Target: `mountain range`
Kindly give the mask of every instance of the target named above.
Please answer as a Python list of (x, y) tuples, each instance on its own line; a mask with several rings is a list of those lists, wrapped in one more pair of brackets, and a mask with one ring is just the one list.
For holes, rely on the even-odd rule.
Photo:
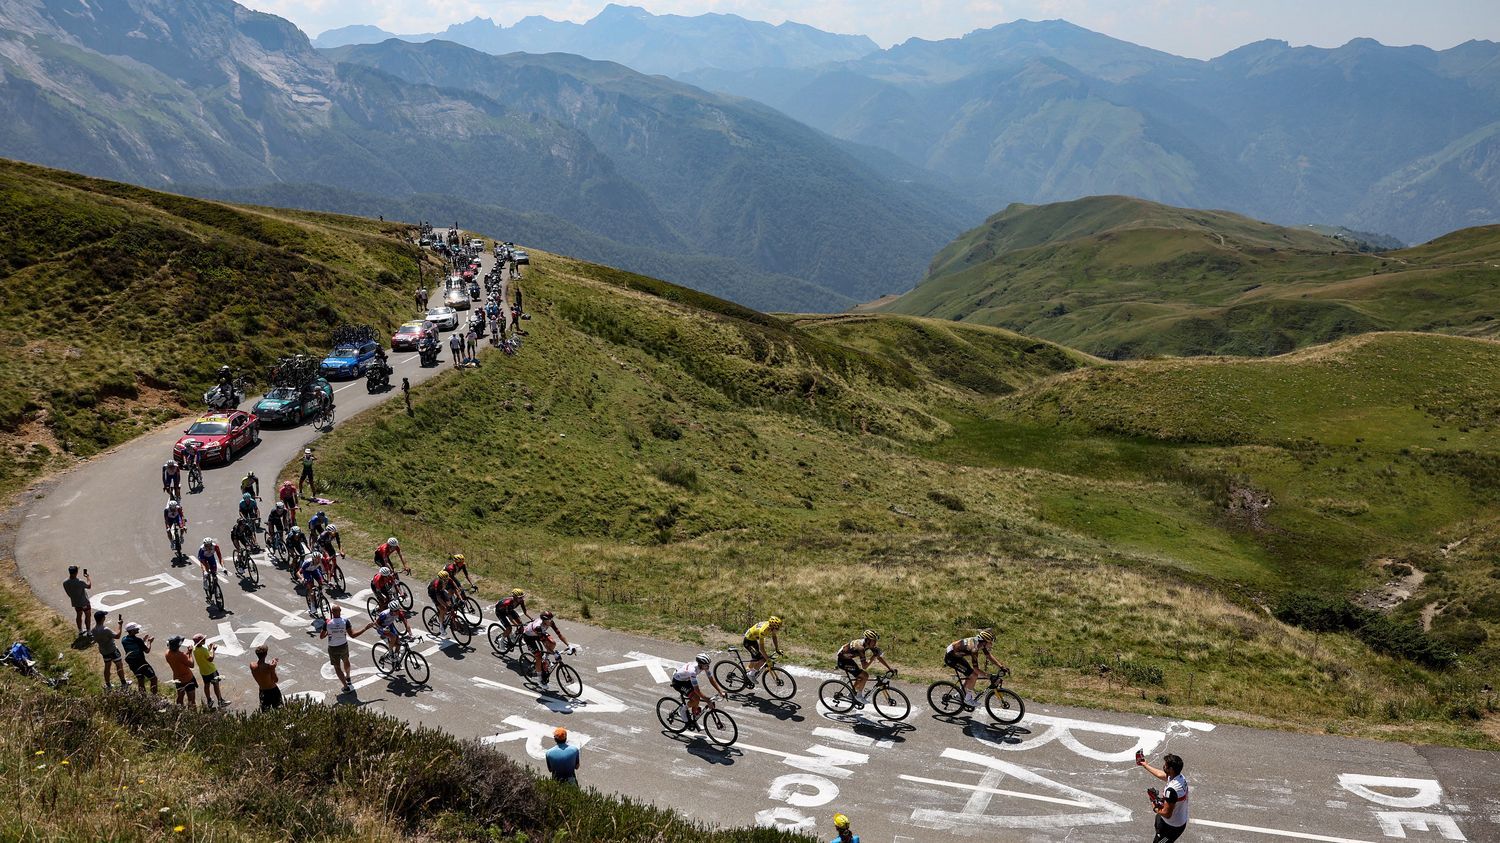
[(1010, 202), (1045, 203), (1098, 194), (1127, 194), (1178, 205), (1225, 208), (1283, 224), (1322, 223), (1385, 233), (1416, 243), (1458, 228), (1500, 220), (1500, 45), (1476, 40), (1442, 51), (1357, 39), (1337, 49), (1294, 47), (1280, 41), (1257, 42), (1209, 61), (1182, 58), (1128, 43), (1060, 21), (1020, 21), (941, 41), (913, 40), (857, 59), (804, 68), (704, 69), (680, 77), (701, 86), (757, 99), (834, 136), (888, 150), (913, 164), (969, 184), (968, 198), (996, 208)]
[[(760, 104), (712, 94), (613, 64), (562, 56), (491, 56), (447, 42), (401, 43), (322, 53), (290, 22), (223, 0), (126, 0), (101, 6), (70, 0), (21, 0), (0, 7), (0, 109), (10, 117), (0, 127), (0, 154), (95, 175), (199, 194), (333, 210), (436, 218), (457, 207), (473, 214), (467, 224), (505, 231), (515, 239), (613, 262), (766, 308), (835, 309), (915, 282), (931, 254), (981, 213), (936, 187), (937, 180), (881, 151), (844, 144)], [(890, 250), (890, 232), (901, 232), (904, 248)]]
[(446, 40), (493, 54), (566, 52), (601, 60), (619, 62), (643, 73), (674, 75), (705, 69), (745, 70), (766, 67), (798, 67), (855, 59), (880, 48), (867, 36), (835, 34), (790, 21), (777, 25), (749, 20), (733, 14), (655, 15), (639, 7), (610, 4), (593, 18), (581, 24), (529, 15), (508, 28), (480, 16), (435, 33), (400, 35), (367, 25), (351, 25), (323, 33), (311, 41), (314, 47), (325, 48), (377, 43), (394, 38), (411, 42)]
[(1350, 233), (1271, 225), (1233, 213), (1172, 207), (1128, 197), (1103, 196), (1041, 206), (1013, 205), (957, 239), (936, 255), (927, 278), (912, 291), (879, 305), (880, 310), (1000, 327), (1053, 340), (1109, 358), (1204, 354), (1273, 355), (1359, 333), (1395, 330), (1437, 332), (1489, 338), (1500, 336), (1500, 225), (1460, 230), (1416, 248), (1376, 253), (1362, 252)]

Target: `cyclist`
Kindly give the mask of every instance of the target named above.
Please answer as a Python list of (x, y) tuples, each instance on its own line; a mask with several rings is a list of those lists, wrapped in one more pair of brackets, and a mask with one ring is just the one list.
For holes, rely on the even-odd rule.
[(671, 682), (672, 687), (687, 700), (690, 711), (690, 725), (695, 724), (700, 712), (701, 703), (706, 697), (699, 686), (700, 677), (706, 677), (721, 696), (727, 694), (709, 670), (711, 659), (707, 653), (699, 653), (692, 662), (685, 663), (674, 672)]
[(764, 638), (768, 635), (776, 656), (780, 654), (778, 632), (783, 624), (782, 618), (772, 615), (767, 620), (752, 625), (744, 634), (743, 646), (751, 660), (748, 665), (748, 678), (752, 683), (757, 679), (765, 661), (762, 645)]
[(260, 481), (253, 471), (249, 471), (240, 481), (240, 487), (242, 492), (251, 496), (256, 500), (260, 500)]
[(374, 564), (381, 566), (389, 566), (393, 554), (400, 559), (403, 572), (410, 573), (410, 569), (404, 559), (404, 554), (401, 552), (399, 542), (396, 537), (389, 537), (387, 541), (379, 545), (374, 552)]
[(329, 524), (329, 518), (323, 510), (319, 510), (309, 521), (308, 526), (308, 534), (315, 536), (320, 535), (322, 531)]
[(221, 549), (211, 537), (204, 537), (197, 552), (197, 559), (203, 572), (203, 584), (206, 591), (211, 577), (216, 577), (219, 569), (223, 566), (223, 561)]
[(292, 525), (289, 512), (283, 502), (277, 501), (267, 518), (267, 530), (270, 537), (279, 537), (284, 540), (286, 533)]
[(346, 558), (341, 549), (341, 537), (336, 525), (329, 522), (316, 537), (315, 545), (331, 560), (336, 557), (341, 558)]
[(509, 636), (523, 625), (520, 619), (520, 614), (525, 614), (527, 622), (531, 621), (532, 617), (526, 609), (524, 590), (518, 587), (512, 589), (510, 595), (497, 602), (495, 609), (496, 615), (502, 625), (505, 635)]
[(184, 444), (182, 459), (182, 466), (184, 470), (195, 468), (201, 468), (202, 458), (202, 451), (201, 444), (194, 439)]
[(241, 518), (231, 529), (231, 538), (233, 546), (236, 551), (251, 551), (253, 547), (253, 529), (245, 518)]
[(286, 506), (290, 512), (293, 523), (296, 523), (296, 518), (298, 498), (297, 490), (294, 484), (288, 480), (283, 483), (278, 492), (278, 497)]
[(1005, 667), (990, 653), (994, 635), (989, 630), (981, 630), (977, 635), (953, 642), (945, 649), (944, 664), (965, 678), (963, 684), (966, 705), (971, 706), (977, 704), (977, 697), (973, 689), (981, 673), (981, 656), (1001, 670)]
[(172, 539), (172, 531), (175, 526), (184, 532), (187, 525), (185, 513), (177, 499), (170, 499), (164, 510), (164, 523), (169, 543)]
[(863, 706), (868, 699), (863, 690), (869, 678), (867, 668), (876, 659), (888, 670), (894, 672), (890, 664), (884, 659), (882, 650), (878, 647), (879, 635), (873, 630), (866, 629), (861, 638), (854, 639), (843, 645), (836, 655), (837, 666), (848, 674), (853, 685), (857, 705)]
[(244, 492), (238, 506), (240, 518), (246, 520), (250, 520), (254, 523), (258, 524), (259, 520), (259, 510), (257, 501), (251, 493)]
[(407, 637), (412, 634), (404, 612), (400, 610), (396, 597), (395, 586), (399, 580), (389, 567), (382, 567), (371, 581), (371, 589), (378, 602), (380, 611), (395, 610), (398, 618), (403, 624)]
[(465, 554), (459, 553), (451, 556), (450, 561), (444, 566), (444, 572), (448, 574), (453, 584), (461, 590), (462, 587), (458, 585), (458, 577), (461, 572), (471, 588), (474, 586), (474, 581), (467, 568)]
[(181, 497), (181, 467), (176, 459), (172, 458), (163, 464), (161, 471), (163, 491), (167, 493), (174, 499)]
[[(405, 625), (405, 614), (397, 607), (392, 605), (378, 613), (374, 621), (376, 631), (394, 652), (398, 652), (401, 646), (402, 636), (396, 631), (396, 623), (398, 619)], [(410, 630), (408, 625), (405, 636), (410, 637)]]
[(553, 611), (542, 611), (537, 618), (526, 625), (522, 631), (523, 639), (533, 654), (536, 670), (540, 678), (540, 683), (543, 688), (549, 687), (550, 675), (544, 671), (543, 652), (553, 652), (556, 646), (548, 632), (549, 629), (556, 634), (565, 646), (570, 646), (556, 625)]
[(440, 622), (439, 635), (446, 634), (453, 611), (452, 579), (446, 570), (439, 572), (437, 577), (428, 584), (427, 593), (435, 608)]
[(847, 816), (841, 813), (836, 813), (833, 818), (833, 822), (837, 836), (829, 843), (860, 843), (860, 837), (852, 833), (850, 826), (850, 821)]
[(298, 570), (303, 559), (308, 555), (309, 551), (307, 540), (301, 529), (294, 524), (289, 528), (286, 538), (286, 546), (288, 565), (293, 583), (298, 581)]
[(318, 617), (314, 595), (324, 580), (324, 567), (319, 557), (314, 554), (309, 554), (303, 558), (296, 570), (298, 581), (304, 586), (309, 617)]

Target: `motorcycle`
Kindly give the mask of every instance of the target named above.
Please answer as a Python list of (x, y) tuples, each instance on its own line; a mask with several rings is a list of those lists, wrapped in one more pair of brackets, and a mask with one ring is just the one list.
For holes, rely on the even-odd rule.
[(429, 337), (420, 344), (418, 349), (420, 364), (423, 368), (437, 365), (439, 350), (439, 346), (435, 339)]
[(217, 384), (210, 390), (204, 394), (204, 401), (210, 409), (224, 411), (236, 409), (243, 401), (246, 395), (246, 387), (243, 379), (236, 379), (227, 389), (224, 383)]
[(366, 370), (366, 380), (367, 392), (371, 394), (382, 392), (390, 388), (390, 375), (394, 373), (394, 369), (378, 359)]
[(486, 332), (486, 320), (484, 311), (481, 309), (476, 309), (473, 313), (470, 322), (475, 334), (482, 337)]
[(470, 299), (474, 301), (480, 300), (481, 296), (480, 286), (477, 281), (470, 280), (468, 290)]

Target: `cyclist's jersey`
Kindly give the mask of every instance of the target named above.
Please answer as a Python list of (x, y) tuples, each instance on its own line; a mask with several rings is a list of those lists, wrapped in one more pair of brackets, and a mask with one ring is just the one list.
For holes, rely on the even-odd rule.
[(290, 528), (290, 515), (288, 511), (284, 509), (273, 509), (267, 519), (267, 527), (274, 532), (284, 532)]
[(312, 534), (319, 534), (323, 532), (329, 523), (329, 518), (325, 515), (316, 515), (308, 522), (308, 532)]
[(535, 638), (539, 638), (544, 637), (548, 634), (547, 629), (549, 622), (538, 618), (524, 625), (522, 632), (526, 637)]
[(216, 572), (220, 553), (219, 547), (216, 543), (208, 546), (200, 546), (197, 555), (198, 560), (211, 572)]
[(882, 654), (880, 647), (865, 647), (863, 638), (848, 641), (839, 652), (838, 656), (860, 659), (868, 659), (879, 658)]
[(387, 637), (392, 638), (396, 637), (397, 616), (394, 612), (387, 610), (379, 613), (375, 619), (377, 631)]
[(185, 513), (180, 507), (175, 510), (167, 506), (164, 510), (164, 518), (165, 526), (170, 527), (174, 525), (186, 527)]
[(984, 643), (976, 636), (957, 640), (948, 646), (947, 652), (966, 656), (977, 655), (982, 651), (988, 651), (990, 645)]
[(295, 506), (297, 499), (297, 491), (294, 485), (288, 482), (283, 485), (279, 491), (279, 498), (290, 507)]
[(371, 587), (373, 591), (382, 593), (394, 587), (397, 580), (394, 575), (388, 577), (377, 574), (371, 581)]
[(242, 493), (255, 493), (258, 489), (259, 482), (257, 478), (252, 477), (248, 476), (241, 479), (241, 489)]
[(674, 672), (672, 679), (676, 681), (689, 682), (695, 686), (698, 684), (700, 674), (702, 673), (703, 669), (696, 661), (685, 663)]
[(162, 476), (164, 485), (170, 484), (170, 482), (179, 479), (180, 475), (180, 466), (176, 463), (168, 463), (163, 465), (162, 470)]
[(497, 614), (510, 614), (525, 611), (525, 601), (524, 596), (510, 596), (503, 599), (496, 604), (496, 608)]
[(440, 578), (436, 578), (427, 585), (428, 596), (436, 602), (440, 598), (446, 600), (449, 596), (447, 587)]
[(341, 547), (341, 539), (337, 531), (325, 529), (318, 536), (317, 542), (332, 552), (335, 547)]
[(299, 534), (289, 534), (285, 540), (286, 546), (289, 552), (295, 552), (301, 554), (306, 553), (308, 549), (305, 534), (297, 533)]
[(461, 572), (466, 574), (466, 564), (450, 561), (443, 569), (450, 575), (450, 579), (455, 580)]
[(250, 500), (242, 499), (239, 506), (239, 511), (242, 516), (249, 516), (255, 514), (258, 510), (256, 502), (252, 499)]
[(769, 621), (762, 621), (752, 626), (745, 632), (744, 637), (748, 640), (755, 642), (760, 642), (767, 634), (774, 634)]
[(183, 462), (184, 466), (192, 466), (201, 462), (201, 449), (195, 447), (185, 447), (183, 453)]
[(300, 563), (299, 572), (304, 580), (321, 580), (323, 575), (323, 570), (321, 562), (317, 557), (312, 556), (308, 556)]
[(377, 564), (384, 565), (388, 563), (395, 549), (390, 546), (389, 543), (382, 543), (375, 549), (374, 559)]

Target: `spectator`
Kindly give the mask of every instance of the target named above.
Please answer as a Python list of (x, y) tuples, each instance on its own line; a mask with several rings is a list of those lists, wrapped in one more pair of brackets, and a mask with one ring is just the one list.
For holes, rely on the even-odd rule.
[(450, 351), (455, 368), (459, 368), (462, 363), (464, 340), (456, 330), (450, 337), (449, 342)]
[(845, 815), (841, 813), (836, 813), (833, 818), (833, 822), (837, 836), (829, 843), (860, 843), (860, 837), (852, 833), (849, 818)]
[(256, 660), (249, 665), (250, 672), (259, 689), (260, 710), (264, 711), (281, 707), (283, 703), (283, 697), (279, 687), (277, 671), (278, 659), (267, 660), (268, 648), (264, 643), (255, 648)]
[(1155, 820), (1153, 843), (1173, 843), (1184, 833), (1189, 819), (1189, 785), (1182, 774), (1183, 760), (1175, 754), (1164, 754), (1162, 768), (1157, 768), (1149, 764), (1138, 752), (1137, 763), (1150, 774), (1166, 783), (1165, 791), (1158, 793), (1154, 787), (1148, 790), (1153, 805)]
[(83, 579), (78, 579), (79, 570), (78, 566), (68, 566), (68, 577), (63, 584), (64, 589), (75, 612), (75, 625), (77, 629), (78, 636), (82, 637), (88, 634), (88, 628), (87, 623), (91, 606), (87, 592), (92, 588), (91, 579), (86, 569), (83, 572)]
[(123, 627), (123, 616), (117, 616), (116, 628), (112, 630), (106, 625), (107, 612), (101, 610), (93, 612), (96, 624), (89, 632), (95, 643), (104, 662), (104, 684), (106, 689), (112, 687), (110, 680), (111, 668), (118, 676), (122, 688), (128, 688), (130, 684), (126, 678), (124, 664), (117, 643)]
[(158, 679), (152, 667), (146, 659), (155, 637), (148, 635), (140, 635), (141, 627), (138, 623), (132, 622), (124, 626), (126, 635), (121, 641), (121, 646), (124, 651), (126, 664), (134, 675), (138, 686), (142, 692), (146, 692), (149, 684), (149, 692), (153, 697), (159, 693)]
[(305, 482), (310, 488), (313, 494), (316, 494), (316, 487), (314, 479), (314, 465), (316, 458), (311, 448), (305, 448), (302, 458), (301, 473), (299, 478), (298, 487), (298, 492), (301, 493)]
[(477, 357), (478, 337), (473, 323), (471, 322), (465, 335), (466, 358), (471, 359)]
[(556, 745), (545, 753), (546, 765), (554, 780), (560, 783), (578, 786), (576, 772), (580, 765), (580, 749), (567, 743), (568, 734), (566, 728), (558, 727), (553, 734)]
[(182, 705), (185, 696), (188, 708), (196, 708), (196, 695), (197, 681), (193, 673), (192, 656), (180, 649), (184, 639), (180, 636), (173, 636), (168, 639), (168, 650), (165, 659), (172, 672), (176, 691), (176, 704)]
[(15, 668), (24, 675), (30, 675), (35, 672), (36, 659), (28, 646), (25, 637), (15, 640), (8, 652), (8, 657)]
[(213, 660), (218, 644), (208, 645), (204, 635), (200, 633), (193, 636), (194, 647), (192, 654), (201, 675), (204, 687), (205, 707), (210, 708), (214, 707), (213, 698), (217, 697), (219, 707), (227, 707), (228, 703), (223, 696), (221, 686), (221, 676)]
[(319, 633), (319, 638), (327, 638), (329, 642), (329, 659), (341, 683), (341, 691), (348, 694), (354, 690), (351, 680), (351, 669), (348, 640), (350, 636), (357, 637), (372, 626), (373, 622), (358, 630), (354, 630), (351, 623), (342, 617), (342, 607), (334, 603), (330, 610), (330, 617), (324, 624)]
[(424, 312), (427, 308), (428, 298), (428, 292), (425, 287), (421, 287), (416, 290), (415, 299), (418, 310)]

